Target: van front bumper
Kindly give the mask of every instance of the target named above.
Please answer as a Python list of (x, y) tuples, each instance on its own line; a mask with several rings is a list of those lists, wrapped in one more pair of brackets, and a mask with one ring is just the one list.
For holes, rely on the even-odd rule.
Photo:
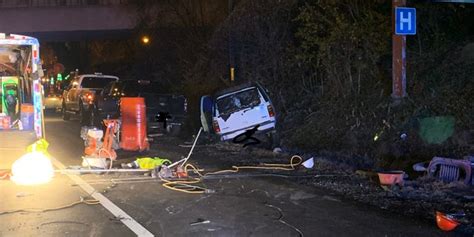
[[(246, 128), (223, 134), (221, 134), (220, 133), (221, 141), (227, 141), (232, 139), (240, 135), (253, 128), (258, 125), (255, 125), (247, 127)], [(258, 134), (267, 133), (271, 131), (275, 130), (275, 125), (276, 125), (275, 121), (271, 121), (262, 124), (261, 123), (257, 130), (255, 134)]]

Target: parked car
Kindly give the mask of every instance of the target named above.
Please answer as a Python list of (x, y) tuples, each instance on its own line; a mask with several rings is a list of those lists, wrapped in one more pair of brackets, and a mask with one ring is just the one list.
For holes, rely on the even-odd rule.
[(187, 107), (187, 100), (183, 95), (167, 94), (161, 93), (163, 90), (160, 86), (150, 81), (144, 80), (127, 80), (109, 83), (104, 89), (101, 94), (97, 96), (95, 115), (98, 119), (111, 118), (120, 118), (120, 99), (123, 97), (144, 97), (145, 101), (147, 118), (147, 129), (149, 134), (156, 133), (169, 133), (176, 136), (180, 131), (186, 117)]
[(62, 103), (62, 94), (59, 90), (59, 88), (53, 87), (44, 87), (44, 98), (43, 103), (45, 111), (46, 110), (53, 111), (57, 111), (61, 109)]
[(45, 110), (56, 111), (60, 110), (62, 106), (62, 95), (59, 93), (48, 93), (44, 98), (44, 106)]
[(269, 138), (273, 146), (277, 146), (279, 141), (276, 132), (276, 116), (273, 105), (265, 89), (259, 83), (248, 83), (220, 91), (213, 96), (203, 96), (201, 99), (201, 120), (204, 131), (213, 132), (219, 136), (221, 141), (233, 140), (245, 134), (250, 136), (264, 134)]
[(73, 114), (78, 114), (80, 117), (81, 124), (86, 125), (91, 125), (92, 122), (91, 115), (93, 111), (95, 96), (101, 93), (104, 87), (111, 82), (114, 82), (119, 80), (117, 76), (103, 75), (100, 73), (91, 74), (79, 75), (73, 78), (68, 86), (64, 90), (62, 104), (62, 116), (64, 120), (69, 120), (72, 113)]

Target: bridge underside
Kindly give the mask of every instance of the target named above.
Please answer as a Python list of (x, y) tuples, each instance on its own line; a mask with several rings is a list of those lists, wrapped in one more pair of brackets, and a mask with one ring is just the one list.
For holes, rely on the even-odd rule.
[(84, 41), (97, 39), (104, 40), (122, 39), (129, 38), (134, 31), (130, 29), (124, 29), (122, 30), (92, 30), (83, 31), (85, 30), (77, 31), (68, 31), (46, 32), (17, 32), (23, 35), (31, 36), (37, 38), (41, 42), (55, 42), (78, 41)]
[(98, 38), (103, 39), (110, 39), (121, 38), (130, 33), (135, 26), (135, 12), (121, 5), (119, 6), (96, 6), (74, 7), (53, 7), (31, 8), (4, 8), (0, 9), (0, 22), (2, 22), (1, 32), (8, 33), (15, 33), (37, 37), (41, 42), (46, 41), (80, 41)]

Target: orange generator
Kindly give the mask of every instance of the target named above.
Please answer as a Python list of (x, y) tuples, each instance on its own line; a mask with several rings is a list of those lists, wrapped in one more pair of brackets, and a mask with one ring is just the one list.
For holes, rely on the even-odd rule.
[(132, 151), (143, 151), (149, 149), (149, 144), (147, 140), (146, 108), (144, 98), (140, 97), (122, 97), (120, 101), (120, 107), (122, 120), (121, 129), (121, 138), (120, 147), (125, 150)]

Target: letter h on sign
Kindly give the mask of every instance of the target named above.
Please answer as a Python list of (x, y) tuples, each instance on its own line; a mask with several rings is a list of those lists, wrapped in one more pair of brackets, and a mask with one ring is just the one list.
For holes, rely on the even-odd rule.
[(416, 33), (416, 9), (414, 8), (409, 8), (397, 7), (395, 10), (395, 34), (398, 35), (415, 35)]

